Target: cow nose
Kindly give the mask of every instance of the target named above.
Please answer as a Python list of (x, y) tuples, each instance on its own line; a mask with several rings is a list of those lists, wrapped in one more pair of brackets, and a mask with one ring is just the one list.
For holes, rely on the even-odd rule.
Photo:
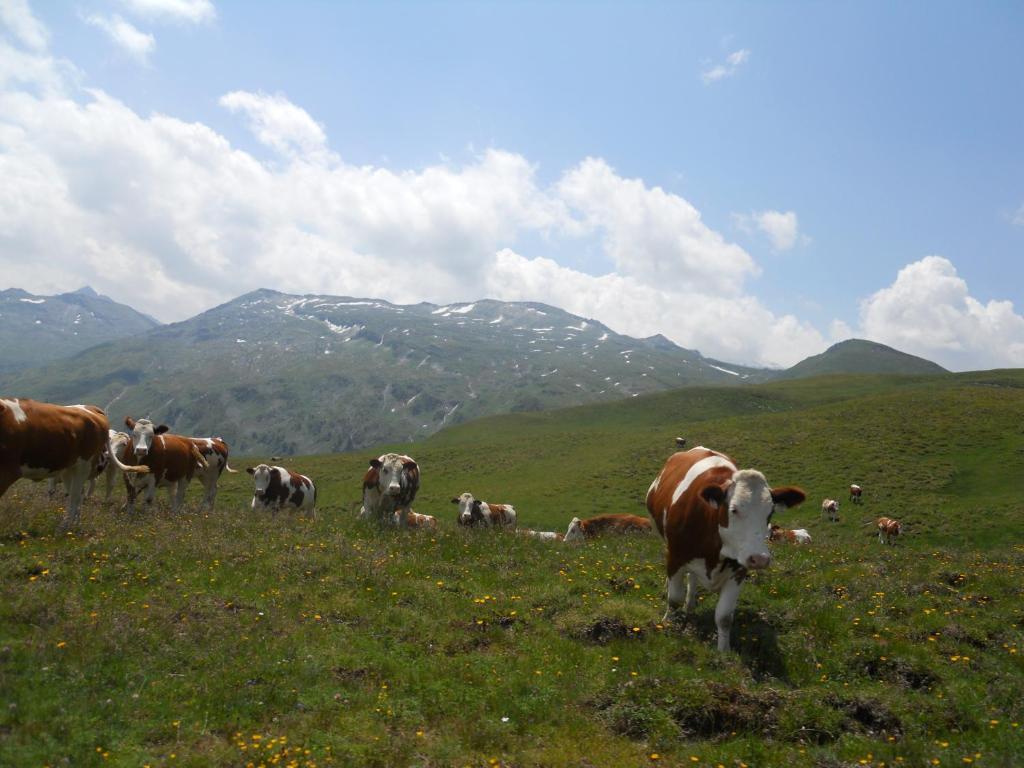
[(391, 495), (396, 495), (401, 491), (400, 485), (396, 484), (388, 487), (388, 493)]
[(767, 553), (757, 553), (749, 556), (747, 560), (746, 566), (748, 569), (755, 570), (767, 568), (771, 562), (771, 555)]

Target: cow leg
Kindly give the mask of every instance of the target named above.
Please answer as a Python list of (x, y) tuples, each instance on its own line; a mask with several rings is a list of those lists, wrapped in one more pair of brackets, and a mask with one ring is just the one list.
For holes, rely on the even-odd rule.
[(63, 519), (58, 527), (58, 533), (62, 534), (77, 528), (80, 522), (80, 510), (85, 482), (91, 470), (91, 462), (79, 460), (73, 465), (62, 472), (61, 479), (67, 491), (67, 508)]
[(679, 606), (684, 604), (684, 600), (688, 600), (688, 590), (685, 586), (686, 583), (687, 573), (684, 568), (679, 568), (673, 574), (668, 577), (666, 586), (667, 594), (667, 609), (662, 621), (667, 624), (672, 621), (673, 617)]
[(105, 481), (105, 495), (104, 504), (108, 506), (111, 502), (113, 489), (117, 470), (115, 465), (111, 462), (104, 471)]
[(217, 478), (214, 474), (213, 478), (203, 480), (205, 492), (202, 507), (212, 512), (214, 509), (217, 492)]
[(126, 501), (123, 508), (126, 514), (133, 515), (135, 511), (135, 505), (136, 489), (131, 475), (126, 472), (123, 476), (123, 480), (126, 493)]
[(730, 578), (721, 590), (715, 612), (715, 617), (718, 634), (718, 651), (728, 651), (730, 647), (730, 633), (738, 598), (742, 586), (734, 579)]
[(52, 501), (56, 496), (57, 492), (56, 487), (57, 479), (51, 477), (47, 481), (47, 497)]
[(152, 473), (145, 474), (145, 486), (143, 498), (143, 502), (146, 508), (147, 512), (151, 512), (153, 503), (155, 499), (156, 487), (156, 479)]
[(172, 514), (180, 511), (183, 505), (188, 483), (187, 479), (181, 479), (176, 482), (170, 484), (168, 490)]

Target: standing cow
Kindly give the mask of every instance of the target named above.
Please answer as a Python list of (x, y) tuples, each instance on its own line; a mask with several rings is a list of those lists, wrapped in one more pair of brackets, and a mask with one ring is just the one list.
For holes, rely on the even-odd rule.
[(102, 409), (92, 405), (64, 406), (18, 398), (0, 398), (0, 498), (17, 479), (24, 478), (35, 481), (59, 477), (67, 491), (67, 509), (59, 529), (66, 532), (80, 523), (80, 509), (84, 485), (98, 465), (105, 449), (122, 471), (141, 474), (149, 471), (147, 467), (123, 464), (110, 449), (110, 433), (108, 420)]
[[(129, 416), (124, 421), (130, 432), (130, 443), (126, 449), (126, 459), (148, 467), (150, 471), (145, 477), (144, 502), (148, 508), (152, 504), (157, 486), (167, 488), (172, 512), (177, 512), (183, 503), (187, 487), (198, 469), (206, 470), (209, 466), (202, 454), (189, 438), (169, 433), (169, 427), (163, 424), (156, 426), (148, 419), (143, 418), (135, 420)], [(134, 502), (138, 489), (132, 479), (126, 476), (125, 483), (127, 497), (126, 510), (129, 514), (134, 513)]]
[(362, 482), (363, 502), (359, 514), (361, 518), (372, 518), (383, 524), (395, 524), (404, 528), (407, 524), (408, 516), (420, 484), (420, 473), (418, 465), (411, 457), (394, 453), (388, 453), (371, 460)]
[(260, 464), (245, 470), (254, 477), (254, 494), (251, 505), (252, 511), (269, 510), (274, 514), (283, 506), (289, 506), (301, 511), (308, 511), (315, 517), (316, 488), (311, 479), (307, 476), (292, 472), (285, 467)]
[(862, 502), (862, 489), (859, 485), (855, 484), (851, 484), (849, 488), (850, 498), (851, 503), (857, 504)]
[(838, 516), (839, 502), (834, 499), (827, 498), (823, 500), (821, 508), (823, 517), (827, 515), (829, 520), (832, 522), (838, 522)]
[(199, 438), (191, 437), (189, 439), (206, 461), (207, 466), (197, 468), (194, 478), (199, 480), (205, 491), (201, 509), (205, 507), (213, 511), (217, 494), (217, 484), (222, 472), (237, 473), (228, 463), (229, 448), (226, 442), (220, 437)]
[(464, 492), (458, 497), (451, 498), (451, 503), (459, 505), (459, 513), (457, 519), (458, 525), (469, 526), (504, 527), (515, 529), (517, 522), (517, 513), (512, 505), (490, 503), (477, 499), (469, 492)]
[(902, 533), (902, 524), (898, 521), (894, 519), (886, 517), (882, 517), (878, 519), (876, 524), (879, 535), (879, 542), (885, 544), (893, 544), (895, 539)]
[(647, 508), (667, 545), (667, 589), (668, 607), (663, 621), (670, 621), (674, 611), (681, 606), (688, 612), (695, 608), (697, 587), (720, 593), (715, 615), (718, 634), (718, 650), (724, 651), (729, 649), (731, 625), (742, 583), (750, 571), (765, 569), (772, 563), (766, 540), (769, 522), (774, 512), (802, 503), (807, 498), (803, 490), (793, 487), (770, 488), (762, 472), (752, 469), (739, 470), (731, 459), (724, 454), (702, 447), (672, 455), (650, 487), (646, 499)]

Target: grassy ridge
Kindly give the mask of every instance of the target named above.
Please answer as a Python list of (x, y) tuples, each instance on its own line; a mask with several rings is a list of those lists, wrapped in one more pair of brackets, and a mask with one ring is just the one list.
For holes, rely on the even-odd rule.
[[(552, 413), (493, 418), (450, 430), (406, 449), (420, 461), (425, 479), (416, 509), (442, 517), (442, 530), (433, 536), (382, 531), (354, 520), (348, 510), (369, 453), (300, 458), (287, 463), (317, 479), (322, 502), (317, 520), (251, 515), (247, 474), (227, 478), (217, 512), (129, 521), (91, 504), (79, 535), (54, 541), (55, 514), (33, 485), (19, 484), (0, 503), (0, 764), (151, 765), (743, 765), (1024, 765), (1022, 678), (1024, 513), (1024, 373), (997, 372), (936, 378), (839, 377), (742, 389), (698, 389)], [(778, 549), (772, 571), (753, 577), (739, 600), (732, 654), (714, 651), (713, 598), (703, 598), (695, 616), (680, 626), (665, 627), (661, 543), (652, 537), (601, 540), (578, 547), (555, 546), (505, 534), (456, 530), (450, 497), (468, 488), (483, 498), (516, 503), (523, 526), (562, 530), (572, 514), (642, 510), (643, 494), (679, 434), (725, 451), (779, 483), (800, 483), (811, 501), (786, 515), (787, 525), (810, 528), (813, 545)], [(881, 547), (862, 520), (892, 514), (908, 523), (908, 536), (895, 547)], [(820, 498), (844, 498), (838, 525), (820, 521)], [(865, 486), (866, 503), (856, 511), (841, 494), (851, 480)]]

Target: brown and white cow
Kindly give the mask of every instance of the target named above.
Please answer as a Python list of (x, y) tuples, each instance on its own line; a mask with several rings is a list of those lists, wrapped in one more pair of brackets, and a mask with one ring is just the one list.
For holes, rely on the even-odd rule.
[(897, 520), (887, 517), (880, 517), (877, 521), (877, 527), (879, 534), (879, 542), (885, 544), (892, 544), (895, 538), (901, 534), (902, 530), (902, 524)]
[(451, 503), (460, 505), (457, 520), (458, 524), (464, 526), (479, 526), (490, 527), (515, 528), (517, 524), (517, 512), (511, 504), (502, 504), (490, 503), (477, 499), (469, 492), (464, 492), (458, 497), (451, 498)]
[[(199, 450), (188, 437), (169, 433), (169, 427), (163, 424), (156, 426), (149, 419), (143, 418), (136, 420), (129, 416), (124, 421), (130, 432), (130, 442), (125, 451), (126, 460), (146, 466), (151, 470), (144, 477), (144, 502), (148, 508), (152, 504), (157, 487), (167, 487), (172, 512), (177, 512), (183, 503), (187, 487), (198, 469), (207, 469), (207, 462)], [(128, 513), (133, 513), (138, 483), (126, 475), (125, 482), (127, 501), (125, 508)]]
[(648, 533), (654, 531), (651, 521), (643, 517), (629, 514), (605, 514), (581, 520), (577, 517), (572, 518), (566, 533), (563, 538), (565, 542), (579, 541), (606, 533), (624, 534), (629, 533)]
[(838, 522), (838, 516), (839, 502), (834, 499), (827, 498), (822, 501), (821, 509), (823, 517), (827, 515), (829, 520), (833, 522)]
[(801, 544), (810, 543), (812, 539), (809, 533), (806, 529), (784, 529), (774, 523), (770, 525), (769, 537), (769, 541), (776, 542), (785, 542)]
[[(17, 479), (24, 478), (35, 481), (59, 477), (67, 490), (67, 509), (59, 529), (68, 530), (78, 525), (84, 485), (96, 468), (105, 449), (109, 452), (109, 423), (103, 410), (93, 405), (62, 406), (28, 399), (0, 398), (0, 498)], [(148, 468), (119, 463), (119, 468), (126, 472), (147, 473)]]
[(205, 492), (201, 507), (213, 511), (217, 494), (217, 484), (222, 472), (237, 473), (228, 463), (229, 446), (221, 437), (211, 437), (203, 438), (191, 437), (189, 439), (205, 459), (207, 466), (197, 468), (194, 477), (203, 485)]
[(669, 621), (679, 606), (690, 612), (695, 607), (698, 587), (720, 593), (715, 612), (719, 651), (728, 651), (732, 621), (742, 583), (750, 571), (768, 568), (772, 557), (767, 545), (768, 524), (773, 513), (803, 502), (807, 496), (801, 489), (793, 487), (770, 488), (762, 472), (752, 469), (740, 470), (727, 455), (702, 447), (697, 447), (671, 456), (648, 490), (646, 500), (647, 508), (667, 545), (667, 589), (668, 607), (663, 621)]
[[(437, 521), (435, 517), (410, 510), (406, 516), (405, 527), (412, 529), (420, 529), (437, 530)], [(395, 524), (401, 528), (402, 522), (396, 519)], [(395, 511), (396, 516), (401, 514), (401, 512)]]
[(851, 503), (861, 503), (862, 499), (862, 489), (859, 485), (855, 484), (851, 484), (849, 488), (850, 498)]
[(254, 477), (254, 494), (251, 505), (252, 511), (269, 510), (274, 514), (284, 506), (292, 507), (300, 511), (308, 511), (315, 517), (316, 487), (309, 477), (291, 471), (284, 467), (260, 464), (245, 470)]
[[(396, 524), (401, 527), (407, 525), (407, 517), (420, 485), (420, 472), (417, 463), (409, 456), (393, 453), (387, 453), (371, 460), (362, 481), (363, 501), (359, 514), (360, 518), (371, 518), (382, 524)], [(396, 512), (403, 513), (396, 516)]]

